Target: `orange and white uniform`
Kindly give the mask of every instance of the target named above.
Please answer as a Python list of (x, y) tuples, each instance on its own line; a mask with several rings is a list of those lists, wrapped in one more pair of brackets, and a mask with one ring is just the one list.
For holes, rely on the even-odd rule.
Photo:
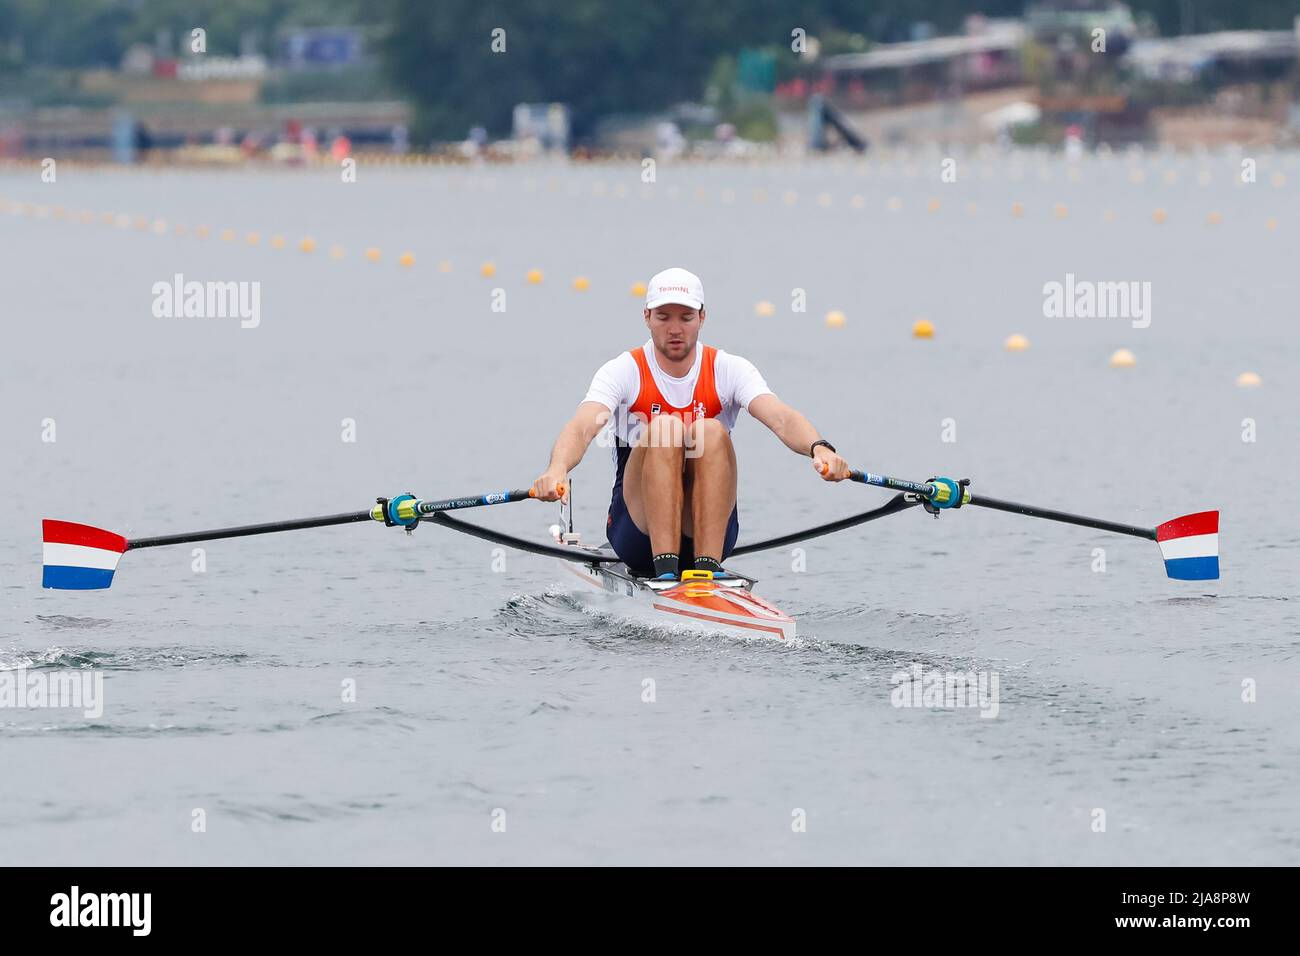
[[(647, 421), (656, 414), (677, 413), (687, 424), (697, 418), (718, 418), (729, 432), (733, 429), (740, 411), (759, 395), (772, 393), (754, 365), (745, 359), (702, 344), (697, 344), (695, 362), (686, 375), (679, 377), (668, 376), (658, 365), (652, 343), (648, 340), (643, 346), (621, 354), (600, 367), (583, 401), (602, 403), (612, 414), (610, 428), (614, 432), (616, 457), (619, 445), (633, 445)], [(618, 462), (618, 478), (621, 482), (622, 461)]]

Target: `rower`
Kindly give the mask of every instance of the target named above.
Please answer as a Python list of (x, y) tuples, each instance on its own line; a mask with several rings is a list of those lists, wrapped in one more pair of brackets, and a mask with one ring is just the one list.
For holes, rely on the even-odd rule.
[(686, 569), (718, 576), (738, 537), (737, 464), (730, 434), (742, 409), (764, 424), (791, 450), (807, 457), (822, 480), (839, 481), (849, 477), (851, 469), (804, 415), (777, 398), (751, 362), (698, 341), (706, 316), (701, 279), (683, 268), (670, 268), (655, 275), (648, 283), (643, 318), (650, 335), (649, 341), (608, 361), (596, 372), (586, 396), (555, 442), (547, 469), (535, 481), (532, 494), (545, 500), (557, 500), (569, 472), (578, 465), (595, 436), (612, 420), (615, 474), (607, 523), (609, 544), (634, 575), (674, 580)]

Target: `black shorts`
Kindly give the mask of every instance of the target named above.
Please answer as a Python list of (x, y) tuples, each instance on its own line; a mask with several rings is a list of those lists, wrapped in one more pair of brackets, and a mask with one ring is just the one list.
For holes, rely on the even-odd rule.
[[(607, 533), (609, 544), (634, 575), (648, 577), (653, 574), (653, 552), (649, 536), (636, 527), (627, 510), (620, 483), (615, 486), (608, 514)], [(728, 521), (721, 558), (725, 561), (735, 547), (738, 536), (738, 506), (732, 512)], [(679, 549), (681, 569), (690, 569), (694, 563), (693, 539), (683, 535)]]

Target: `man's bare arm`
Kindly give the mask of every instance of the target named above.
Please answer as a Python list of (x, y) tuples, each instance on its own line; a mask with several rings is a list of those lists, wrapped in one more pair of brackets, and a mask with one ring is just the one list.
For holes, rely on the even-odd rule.
[[(791, 450), (803, 456), (808, 456), (813, 443), (822, 439), (820, 433), (803, 414), (780, 400), (775, 395), (768, 393), (755, 398), (749, 403), (748, 410), (750, 414), (765, 425)], [(842, 457), (824, 446), (819, 446), (813, 454), (813, 463), (824, 479), (834, 481), (842, 480), (847, 477), (850, 469)]]
[(547, 470), (534, 481), (533, 489), (535, 496), (548, 501), (558, 500), (557, 484), (565, 480), (569, 472), (579, 464), (592, 441), (608, 421), (611, 413), (604, 405), (597, 402), (582, 402), (569, 422), (562, 429), (554, 444)]

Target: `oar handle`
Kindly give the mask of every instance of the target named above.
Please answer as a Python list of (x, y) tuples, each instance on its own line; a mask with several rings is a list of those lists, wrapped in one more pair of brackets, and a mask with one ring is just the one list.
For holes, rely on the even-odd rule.
[[(912, 493), (930, 501), (941, 504), (947, 502), (951, 496), (951, 491), (946, 485), (938, 483), (919, 483), (872, 473), (852, 468), (849, 474), (849, 480), (874, 486)], [(819, 463), (818, 470), (824, 473), (825, 467)], [(969, 502), (969, 492), (965, 496)]]
[[(426, 501), (410, 495), (404, 495), (391, 500), (380, 499), (371, 510), (371, 517), (379, 522), (389, 519), (394, 523), (410, 526), (420, 517), (450, 511), (515, 502), (537, 497), (530, 488), (485, 493), (471, 496)], [(558, 482), (557, 492), (563, 497), (568, 488), (565, 482)]]

